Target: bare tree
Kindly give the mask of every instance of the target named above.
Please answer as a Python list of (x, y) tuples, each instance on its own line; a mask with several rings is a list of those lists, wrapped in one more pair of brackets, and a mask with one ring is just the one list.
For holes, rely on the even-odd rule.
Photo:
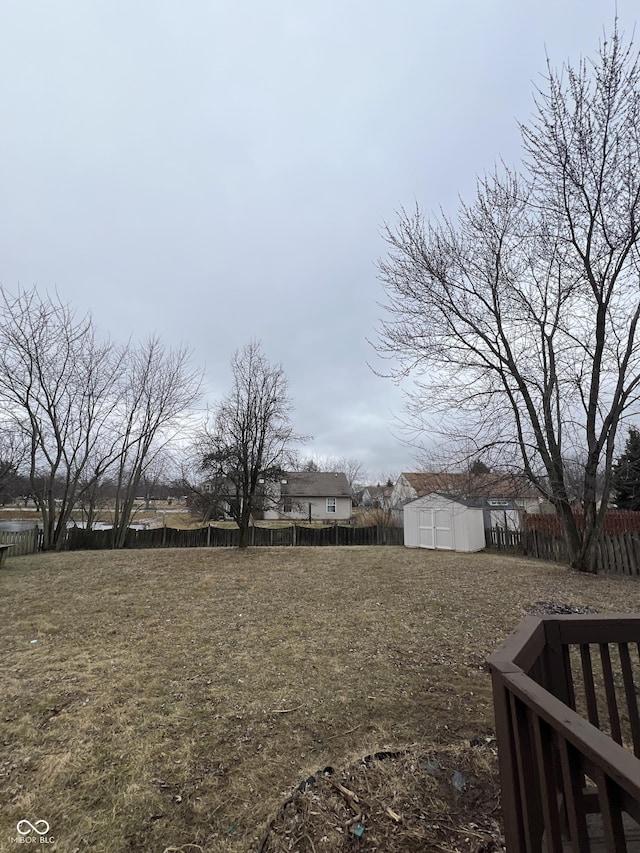
[(120, 388), (117, 419), (112, 451), (115, 462), (115, 496), (113, 542), (115, 548), (123, 548), (136, 497), (141, 481), (160, 453), (183, 429), (186, 415), (200, 395), (201, 373), (191, 367), (191, 356), (188, 349), (166, 350), (159, 338), (154, 336), (141, 346), (128, 349), (119, 381)]
[(115, 399), (112, 389), (113, 375), (118, 369), (119, 354), (112, 344), (97, 340), (90, 315), (78, 320), (70, 307), (49, 297), (42, 298), (34, 288), (13, 296), (2, 288), (0, 295), (4, 315), (0, 326), (0, 397), (13, 430), (22, 437), (28, 447), (26, 463), (32, 494), (42, 518), (44, 549), (59, 548), (64, 540), (64, 533), (76, 501), (94, 476), (99, 476), (104, 460), (100, 461), (96, 470), (87, 478), (87, 462), (92, 459), (100, 436), (114, 411)]
[(353, 494), (365, 484), (367, 476), (365, 468), (362, 462), (355, 457), (340, 457), (311, 455), (305, 458), (299, 465), (299, 470), (303, 471), (316, 472), (345, 473), (352, 493)]
[(302, 461), (300, 463), (297, 459), (294, 461), (295, 469), (303, 472), (316, 473), (324, 470), (322, 466), (323, 462), (316, 455), (307, 457)]
[(165, 442), (198, 392), (199, 376), (189, 368), (187, 351), (166, 352), (157, 338), (138, 348), (131, 345), (120, 347), (97, 337), (90, 314), (78, 319), (70, 306), (48, 296), (42, 298), (36, 288), (13, 295), (0, 288), (3, 317), (0, 323), (0, 401), (3, 419), (9, 433), (26, 446), (25, 463), (31, 494), (42, 517), (44, 549), (57, 549), (63, 545), (66, 529), (75, 507), (83, 504), (89, 524), (93, 522), (99, 493), (108, 474), (116, 481), (114, 544), (122, 544), (130, 516), (132, 500), (141, 475), (160, 446)]
[(343, 456), (336, 460), (333, 467), (328, 470), (346, 474), (352, 496), (366, 483), (367, 476), (365, 468), (362, 462), (355, 457), (349, 457)]
[(21, 433), (15, 431), (11, 422), (0, 423), (0, 503), (16, 497), (20, 492), (15, 490), (20, 488), (22, 481), (20, 474), (21, 465), (27, 454), (28, 450), (24, 437)]
[(177, 461), (179, 489), (186, 499), (186, 503), (190, 513), (205, 524), (216, 518), (218, 496), (210, 491), (210, 480), (203, 482), (203, 447), (209, 447), (211, 436), (206, 424), (197, 431), (189, 443), (180, 447)]
[(393, 469), (382, 469), (372, 480), (372, 484), (375, 484), (379, 486), (383, 486), (390, 488), (394, 486), (399, 477), (399, 472)]
[(269, 363), (258, 341), (253, 341), (234, 354), (231, 363), (233, 378), (232, 389), (214, 409), (212, 422), (206, 429), (201, 442), (202, 468), (216, 487), (214, 497), (225, 500), (239, 528), (239, 544), (241, 548), (248, 546), (250, 517), (268, 493), (268, 489), (258, 490), (259, 480), (268, 481), (277, 477), (288, 465), (293, 444), (304, 439), (294, 433), (290, 418), (293, 409), (289, 393), (288, 382), (281, 365)]
[(110, 509), (113, 505), (114, 493), (113, 482), (103, 473), (97, 476), (92, 475), (93, 466), (89, 465), (86, 477), (82, 479), (76, 508), (80, 513), (82, 522), (87, 530), (91, 530), (97, 522), (110, 520)]
[(154, 454), (153, 461), (146, 467), (139, 484), (139, 491), (144, 500), (145, 511), (151, 509), (152, 501), (168, 499), (172, 489), (169, 484), (173, 481), (178, 470), (172, 451), (173, 441)]
[[(471, 203), (461, 203), (455, 220), (443, 215), (426, 219), (419, 210), (400, 213), (398, 225), (385, 231), (390, 253), (380, 264), (390, 315), (380, 328), (379, 352), (400, 360), (397, 375), (418, 374), (409, 410), (414, 426), (443, 419), (450, 434), (462, 439), (493, 468), (495, 458), (517, 460), (521, 470), (551, 500), (563, 525), (573, 567), (592, 571), (595, 541), (600, 530), (611, 487), (611, 467), (619, 423), (637, 405), (640, 365), (637, 331), (640, 309), (638, 294), (640, 219), (640, 68), (637, 54), (624, 45), (616, 24), (612, 37), (601, 45), (595, 60), (556, 71), (548, 61), (544, 89), (536, 92), (534, 120), (521, 127), (525, 160), (521, 174), (505, 168), (478, 181), (476, 196)], [(579, 497), (585, 515), (583, 528), (573, 515), (567, 465), (583, 459)]]

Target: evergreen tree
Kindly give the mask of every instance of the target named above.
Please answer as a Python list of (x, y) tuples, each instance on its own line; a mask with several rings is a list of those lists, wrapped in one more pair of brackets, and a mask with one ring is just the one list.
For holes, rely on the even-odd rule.
[(612, 484), (615, 501), (619, 509), (640, 511), (640, 432), (635, 428), (631, 426), (624, 451), (615, 464), (613, 469)]

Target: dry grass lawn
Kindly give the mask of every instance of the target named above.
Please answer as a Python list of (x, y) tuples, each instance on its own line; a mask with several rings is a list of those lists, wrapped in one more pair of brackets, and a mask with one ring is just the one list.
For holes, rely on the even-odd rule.
[[(490, 681), (483, 662), (535, 602), (552, 600), (609, 612), (638, 611), (640, 586), (635, 579), (576, 575), (561, 566), (486, 553), (465, 556), (388, 547), (247, 550), (201, 549), (46, 554), (10, 559), (0, 573), (0, 726), (0, 850), (15, 850), (16, 823), (23, 819), (48, 821), (57, 851), (115, 853), (126, 851), (337, 851), (341, 850), (496, 849), (480, 845), (482, 821), (496, 816), (496, 792), (473, 799), (477, 822), (460, 832), (460, 845), (425, 847), (411, 821), (417, 791), (424, 791), (419, 820), (452, 823), (443, 794), (430, 787), (436, 756), (447, 779), (457, 768), (469, 779), (475, 772), (463, 747), (470, 738), (491, 736), (493, 728)], [(369, 801), (361, 806), (363, 828), (374, 827), (374, 805), (398, 837), (395, 846), (368, 828), (360, 838), (352, 828), (358, 811), (337, 784), (349, 789), (366, 775)], [(337, 771), (308, 791), (306, 805), (293, 801), (290, 821), (281, 807), (301, 781), (330, 764)], [(411, 794), (383, 761), (361, 762), (364, 755), (406, 750), (397, 760), (417, 783)]]

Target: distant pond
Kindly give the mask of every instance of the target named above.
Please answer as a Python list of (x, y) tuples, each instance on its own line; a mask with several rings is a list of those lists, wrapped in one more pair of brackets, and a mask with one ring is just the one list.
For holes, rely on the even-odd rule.
[(23, 521), (17, 520), (0, 521), (0, 531), (18, 532), (27, 530), (31, 530), (35, 527), (42, 528), (42, 523), (32, 519)]
[[(0, 531), (19, 532), (27, 530), (31, 530), (35, 527), (42, 529), (42, 522), (34, 520), (8, 520), (4, 521), (0, 521)], [(111, 524), (107, 524), (100, 522), (96, 522), (93, 527), (94, 530), (104, 530), (113, 528)], [(145, 530), (152, 526), (147, 523), (130, 524), (130, 529), (141, 530)], [(76, 526), (82, 528), (86, 527), (84, 522), (69, 522), (66, 527), (70, 528)]]

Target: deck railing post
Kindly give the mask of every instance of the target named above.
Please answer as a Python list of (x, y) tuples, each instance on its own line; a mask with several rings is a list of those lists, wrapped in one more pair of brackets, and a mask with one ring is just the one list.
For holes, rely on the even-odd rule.
[(536, 760), (533, 739), (533, 727), (535, 719), (531, 717), (527, 704), (522, 702), (512, 693), (510, 697), (511, 713), (515, 736), (515, 752), (518, 765), (520, 804), (526, 847), (528, 853), (541, 853), (544, 828), (541, 795), (541, 784)]
[(553, 621), (547, 621), (545, 625), (545, 635), (546, 641), (543, 664), (544, 670), (544, 687), (557, 698), (571, 708), (575, 710), (575, 698), (568, 646), (562, 643), (559, 625)]
[(522, 807), (522, 796), (518, 774), (514, 731), (510, 705), (510, 694), (504, 683), (501, 673), (494, 670), (492, 674), (492, 683), (496, 733), (498, 745), (498, 761), (502, 795), (502, 806), (505, 841), (508, 853), (527, 853), (522, 823), (517, 817), (523, 814)]

